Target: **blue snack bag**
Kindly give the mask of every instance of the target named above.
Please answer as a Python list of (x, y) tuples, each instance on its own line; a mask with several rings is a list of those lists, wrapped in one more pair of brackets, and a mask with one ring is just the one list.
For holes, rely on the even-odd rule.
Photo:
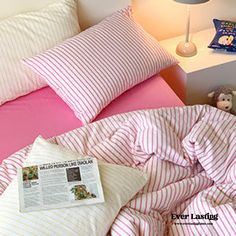
[(227, 21), (223, 20), (213, 19), (214, 24), (216, 31), (215, 37), (214, 38), (208, 47), (210, 48), (217, 49), (222, 49), (231, 52), (236, 52), (236, 22), (231, 21)]

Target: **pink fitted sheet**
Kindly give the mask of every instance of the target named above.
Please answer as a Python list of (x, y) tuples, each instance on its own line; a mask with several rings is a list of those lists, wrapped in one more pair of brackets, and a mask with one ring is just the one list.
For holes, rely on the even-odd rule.
[[(65, 132), (83, 126), (82, 122), (75, 117), (74, 114), (66, 104), (57, 96), (51, 88), (47, 87), (7, 103), (0, 107), (0, 163), (7, 157), (27, 145), (32, 143), (37, 136), (41, 135), (46, 138), (64, 133)], [(107, 106), (98, 116), (96, 120), (120, 113), (132, 111), (140, 109), (147, 109), (165, 107), (182, 106), (184, 105), (174, 92), (160, 76), (156, 75), (124, 93)]]

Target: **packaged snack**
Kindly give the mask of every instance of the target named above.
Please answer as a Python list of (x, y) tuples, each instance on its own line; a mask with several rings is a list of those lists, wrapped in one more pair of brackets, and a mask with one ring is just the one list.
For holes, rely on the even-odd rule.
[(210, 48), (217, 49), (222, 49), (231, 52), (236, 52), (236, 22), (223, 20), (213, 19), (213, 21), (216, 31), (215, 37), (214, 38), (208, 47)]

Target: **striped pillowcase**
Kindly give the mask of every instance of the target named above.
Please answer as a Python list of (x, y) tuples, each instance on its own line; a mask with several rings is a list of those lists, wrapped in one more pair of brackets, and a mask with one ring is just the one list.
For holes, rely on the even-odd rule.
[(23, 64), (21, 60), (22, 58), (36, 55), (75, 35), (79, 33), (80, 30), (78, 22), (77, 9), (77, 0), (62, 0), (47, 7), (39, 11), (31, 12), (18, 15), (11, 17), (0, 22), (0, 101), (0, 105), (7, 101), (9, 101), (40, 88), (46, 86), (45, 81)]
[(35, 57), (24, 60), (32, 69), (44, 78), (47, 82), (55, 91), (70, 107), (74, 111), (76, 116), (85, 124), (89, 123), (98, 115), (101, 110), (122, 93), (137, 84), (149, 78), (157, 73), (161, 70), (177, 63), (176, 59), (163, 49), (155, 39), (143, 30), (141, 26), (134, 21), (130, 7), (118, 11), (105, 19), (97, 25), (68, 40), (61, 44)]

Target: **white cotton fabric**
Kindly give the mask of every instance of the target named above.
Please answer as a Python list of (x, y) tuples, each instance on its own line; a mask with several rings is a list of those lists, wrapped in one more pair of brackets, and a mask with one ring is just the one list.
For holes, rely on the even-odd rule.
[(12, 100), (47, 85), (41, 78), (27, 68), (22, 64), (21, 59), (27, 57), (36, 55), (79, 33), (80, 29), (78, 21), (77, 10), (77, 0), (64, 0), (53, 4), (41, 10), (17, 15), (6, 19), (0, 22), (0, 105), (7, 101)]
[[(123, 206), (144, 186), (147, 181), (146, 174), (136, 169), (107, 163), (103, 162), (99, 162), (99, 168), (105, 199), (105, 203), (92, 205), (41, 211), (26, 213), (19, 213), (18, 186), (16, 179), (12, 182), (0, 198), (0, 228), (1, 236), (8, 236), (6, 235), (17, 236), (21, 235), (28, 236), (34, 235), (41, 236), (49, 235), (66, 236), (83, 236), (87, 235), (92, 236), (101, 236), (106, 235), (110, 227), (122, 206)], [(54, 144), (49, 143), (40, 137), (36, 139), (31, 152), (24, 165), (24, 166), (57, 161), (73, 160), (82, 157), (77, 153), (73, 152)]]

